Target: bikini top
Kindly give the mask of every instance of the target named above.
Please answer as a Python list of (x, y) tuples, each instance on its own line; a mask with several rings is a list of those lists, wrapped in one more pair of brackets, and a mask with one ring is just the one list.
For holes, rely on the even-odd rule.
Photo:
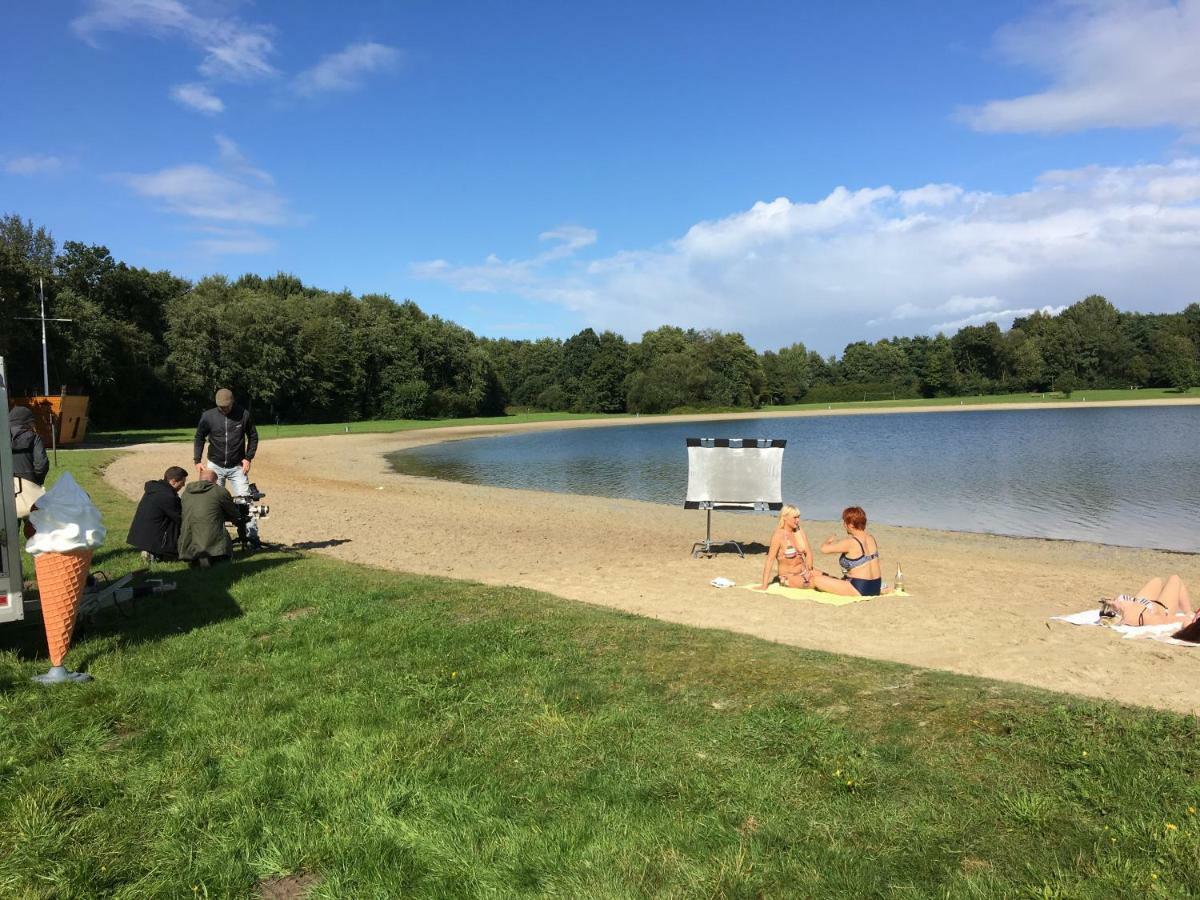
[(856, 538), (853, 538), (859, 545), (863, 554), (856, 558), (850, 560), (844, 552), (839, 557), (839, 565), (845, 573), (879, 558), (878, 550), (868, 555), (862, 542)]
[(795, 531), (787, 534), (784, 547), (781, 549), (785, 558), (791, 559), (804, 556), (804, 550), (796, 544), (795, 535)]

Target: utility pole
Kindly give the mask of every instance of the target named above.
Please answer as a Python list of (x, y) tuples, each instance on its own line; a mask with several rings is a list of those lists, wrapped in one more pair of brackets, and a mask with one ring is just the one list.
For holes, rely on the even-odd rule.
[(43, 378), (44, 396), (49, 397), (50, 391), (48, 373), (48, 355), (46, 321), (61, 322), (70, 322), (74, 320), (65, 318), (47, 318), (45, 312), (44, 279), (39, 277), (40, 317), (17, 317), (21, 320), (30, 321), (41, 321), (41, 338), (43, 362)]
[[(18, 317), (19, 319), (29, 321), (41, 321), (41, 336), (43, 363), (43, 377), (44, 397), (49, 398), (50, 392), (48, 373), (48, 354), (46, 321), (61, 322), (70, 322), (74, 320), (63, 318), (47, 318), (45, 312), (44, 279), (39, 276), (39, 289), (40, 315), (36, 319), (32, 317)], [(50, 422), (51, 439), (55, 461), (57, 466), (57, 451), (56, 428), (53, 414), (51, 411)]]

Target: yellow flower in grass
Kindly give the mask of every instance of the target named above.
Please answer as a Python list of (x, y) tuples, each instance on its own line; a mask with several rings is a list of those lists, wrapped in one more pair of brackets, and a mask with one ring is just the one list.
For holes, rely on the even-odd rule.
[(1167, 831), (1173, 831), (1177, 830), (1177, 825), (1172, 823), (1168, 822), (1164, 824)]

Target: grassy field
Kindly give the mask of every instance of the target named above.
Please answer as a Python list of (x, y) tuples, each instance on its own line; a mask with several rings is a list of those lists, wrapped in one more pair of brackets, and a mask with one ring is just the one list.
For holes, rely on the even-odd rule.
[[(1008, 685), (789, 648), (750, 638), (636, 618), (531, 592), (385, 572), (274, 550), (210, 570), (163, 567), (179, 589), (83, 627), (67, 663), (95, 674), (93, 684), (42, 688), (27, 679), (47, 666), (38, 623), (0, 628), (0, 897), (253, 897), (279, 877), (303, 878), (312, 897), (1044, 897), (1183, 896), (1200, 892), (1200, 726), (1190, 717), (1072, 699)], [(98, 477), (111, 452), (72, 453), (69, 466), (102, 508), (111, 533), (94, 566), (116, 576), (138, 563), (122, 541), (133, 508)]]
[[(870, 400), (860, 402), (816, 403), (762, 407), (764, 412), (794, 411), (798, 412), (846, 409), (940, 408), (950, 406), (992, 406), (1019, 403), (1085, 403), (1103, 401), (1174, 400), (1196, 398), (1200, 391), (1179, 392), (1171, 389), (1147, 388), (1134, 390), (1114, 390), (1078, 391), (1067, 397), (1060, 393), (989, 395), (924, 399)], [(503, 417), (429, 420), (385, 420), (339, 423), (284, 425), (258, 424), (261, 438), (319, 436), (343, 433), (385, 433), (416, 429), (469, 425), (506, 424), (576, 420), (632, 418), (630, 414), (612, 414), (538, 413), (523, 412)], [(191, 441), (196, 426), (187, 427), (170, 429), (127, 429), (107, 431), (100, 430), (89, 433), (87, 443), (90, 447), (119, 447), (135, 443)], [(745, 413), (751, 411), (744, 408), (677, 409), (674, 414), (704, 414)]]

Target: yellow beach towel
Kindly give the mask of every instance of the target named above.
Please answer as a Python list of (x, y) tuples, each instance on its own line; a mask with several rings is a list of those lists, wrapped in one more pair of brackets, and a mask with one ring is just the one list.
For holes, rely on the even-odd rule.
[[(765, 592), (766, 593), (798, 600), (807, 600), (828, 605), (841, 606), (876, 599), (872, 597), (854, 596), (844, 596), (808, 589), (788, 587), (776, 583), (771, 584)], [(896, 591), (886, 596), (906, 597), (911, 596), (904, 591)], [(746, 589), (756, 590), (756, 585), (749, 584), (740, 586)]]

